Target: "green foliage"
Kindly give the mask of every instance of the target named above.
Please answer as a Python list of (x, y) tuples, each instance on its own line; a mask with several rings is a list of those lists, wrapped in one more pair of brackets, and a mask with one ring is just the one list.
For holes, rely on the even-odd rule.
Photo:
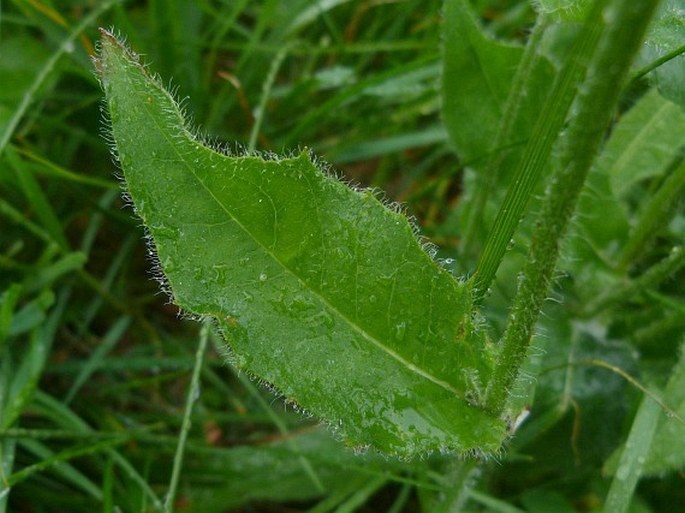
[(535, 0), (536, 5), (541, 13), (547, 14), (561, 20), (570, 21), (582, 22), (587, 14), (589, 8), (592, 4), (592, 0)]
[[(523, 48), (498, 42), (488, 37), (480, 28), (468, 4), (461, 0), (445, 1), (444, 62), (442, 82), (444, 122), (456, 150), (466, 165), (482, 167), (487, 156), (495, 150), (493, 146), (500, 120), (503, 116), (504, 107), (517, 66), (523, 54)], [(475, 123), (464, 122), (467, 120), (479, 120)]]
[(470, 321), (470, 291), (423, 251), (404, 215), (385, 208), (370, 191), (356, 192), (317, 168), (306, 154), (282, 160), (224, 156), (196, 141), (171, 97), (111, 34), (103, 32), (101, 55), (96, 64), (106, 93), (115, 143), (129, 194), (154, 241), (155, 250), (175, 302), (192, 314), (211, 317), (218, 321), (231, 349), (230, 358), (235, 365), (267, 381), (290, 400), (339, 427), (351, 446), (370, 446), (404, 456), (444, 449), (496, 451), (504, 438), (504, 423), (469, 405), (468, 399), (477, 403), (491, 371), (490, 352)]
[(641, 72), (650, 71), (649, 77), (664, 97), (676, 103), (682, 107), (685, 106), (685, 91), (682, 86), (685, 76), (683, 63), (685, 58), (685, 45), (683, 41), (685, 34), (685, 2), (681, 0), (662, 0), (660, 10), (654, 21), (650, 34), (642, 51), (641, 60), (646, 67)]
[[(140, 512), (185, 511), (373, 511), (438, 513), (452, 511), (620, 511), (671, 512), (685, 501), (681, 475), (684, 465), (683, 363), (685, 234), (682, 96), (682, 0), (662, 0), (630, 70), (628, 43), (608, 51), (610, 65), (596, 67), (616, 15), (652, 6), (651, 1), (469, 1), (409, 0), (394, 2), (281, 0), (104, 2), (3, 2), (0, 56), (0, 511)], [(442, 358), (430, 360), (458, 392), (451, 402), (476, 413), (495, 404), (481, 388), (520, 317), (510, 317), (520, 275), (555, 202), (544, 191), (559, 179), (566, 164), (588, 176), (573, 215), (563, 213), (565, 241), (555, 233), (554, 270), (543, 273), (544, 302), (530, 308), (532, 341), (515, 336), (523, 362), (512, 384), (501, 378), (508, 438), (497, 460), (458, 459), (453, 451), (407, 460), (352, 450), (339, 439), (351, 426), (336, 430), (317, 424), (328, 405), (316, 409), (290, 389), (320, 404), (324, 389), (312, 391), (294, 379), (284, 401), (250, 379), (257, 372), (269, 383), (290, 370), (268, 352), (282, 341), (253, 334), (261, 325), (293, 339), (291, 329), (272, 327), (274, 319), (327, 339), (330, 308), (314, 301), (310, 317), (264, 308), (214, 325), (181, 319), (150, 277), (143, 229), (124, 207), (115, 175), (128, 171), (112, 162), (101, 136), (101, 91), (90, 62), (99, 26), (115, 26), (163, 79), (188, 98), (183, 107), (213, 140), (236, 141), (231, 159), (209, 149), (217, 146), (169, 128), (193, 155), (227, 169), (266, 170), (283, 188), (298, 184), (293, 168), (351, 208), (328, 216), (319, 234), (346, 224), (375, 248), (368, 269), (384, 269), (408, 253), (422, 272), (406, 273), (403, 307), (415, 318), (430, 295), (408, 292), (428, 275), (452, 292), (443, 329), (467, 348), (487, 351)], [(241, 372), (225, 363), (222, 330), (250, 331), (250, 340), (268, 341)], [(382, 189), (416, 219), (411, 223), (371, 195), (346, 189), (312, 163), (309, 154), (321, 155), (349, 181)], [(248, 267), (229, 271), (251, 281), (252, 298), (229, 296), (230, 307), (253, 307), (279, 274)], [(315, 226), (324, 201), (298, 201), (281, 189), (268, 194), (282, 199), (306, 227)], [(373, 394), (400, 380), (352, 354), (341, 361), (355, 371), (366, 369)], [(389, 334), (384, 314), (363, 318), (384, 344), (400, 333), (408, 345), (420, 331), (408, 323)], [(196, 288), (196, 260), (240, 250), (214, 237), (209, 245), (194, 244), (190, 286)], [(455, 280), (444, 268), (471, 277), (479, 266), (490, 270), (489, 289), (471, 303), (472, 281)], [(250, 221), (269, 227), (270, 212), (243, 181)], [(207, 213), (204, 204), (147, 231), (163, 241), (185, 218)], [(343, 255), (326, 255), (322, 244), (318, 252), (339, 263), (326, 271), (350, 292)], [(438, 248), (443, 264), (433, 262), (416, 241), (413, 224)], [(388, 437), (400, 424), (394, 423), (379, 437), (389, 451), (407, 454), (411, 448)], [(467, 448), (461, 435), (474, 433), (462, 424), (447, 429), (450, 447)], [(392, 224), (388, 232), (355, 222), (359, 208), (377, 222)], [(624, 24), (622, 36), (634, 42), (644, 19)], [(615, 65), (625, 77), (602, 89), (602, 80)], [(335, 333), (354, 334), (353, 324), (333, 316)], [(302, 375), (303, 352), (288, 351), (294, 371)], [(353, 446), (367, 443), (371, 435), (358, 430), (346, 439)], [(303, 280), (296, 294), (313, 301), (314, 287)], [(335, 310), (349, 312), (356, 302), (333, 298)], [(500, 212), (506, 196), (517, 198), (510, 214)], [(220, 271), (203, 269), (207, 290)], [(425, 415), (433, 404), (409, 397)], [(253, 255), (267, 267), (275, 264), (264, 252)], [(498, 418), (491, 447), (498, 445), (502, 423)], [(150, 181), (161, 182), (165, 167), (160, 164)], [(292, 410), (293, 398), (315, 417)], [(247, 346), (246, 338), (228, 336), (237, 348)], [(319, 376), (326, 360), (310, 357)], [(476, 369), (482, 373), (458, 376), (454, 369)], [(233, 349), (235, 363), (252, 354)], [(396, 359), (388, 370), (406, 377)], [(594, 62), (596, 83), (584, 78)], [(155, 127), (140, 133), (140, 139), (160, 133)], [(210, 227), (195, 225), (188, 232), (197, 235)], [(182, 289), (167, 280), (177, 301)], [(178, 111), (166, 111), (179, 129)], [(318, 246), (303, 238), (310, 256)], [(192, 187), (180, 199), (191, 205)]]

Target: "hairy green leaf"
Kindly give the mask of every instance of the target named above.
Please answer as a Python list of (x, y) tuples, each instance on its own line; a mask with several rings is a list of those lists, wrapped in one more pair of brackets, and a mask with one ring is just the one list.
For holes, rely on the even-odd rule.
[(370, 445), (388, 453), (409, 456), (435, 450), (496, 451), (505, 435), (504, 423), (476, 406), (491, 372), (491, 352), (486, 340), (472, 325), (471, 292), (468, 286), (457, 281), (425, 252), (404, 215), (385, 207), (370, 191), (354, 191), (318, 168), (307, 153), (284, 159), (265, 159), (258, 156), (227, 156), (203, 144), (188, 127), (176, 103), (130, 51), (104, 30), (97, 67), (107, 98), (114, 140), (130, 197), (149, 232), (174, 302), (191, 313), (216, 319), (230, 347), (229, 358), (236, 365), (272, 385), (288, 399), (339, 429), (349, 444), (357, 447)]

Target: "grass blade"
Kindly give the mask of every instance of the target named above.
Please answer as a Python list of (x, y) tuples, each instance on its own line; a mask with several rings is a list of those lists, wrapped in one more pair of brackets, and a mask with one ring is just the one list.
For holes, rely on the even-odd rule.
[(169, 487), (164, 503), (164, 510), (169, 513), (173, 512), (174, 506), (173, 506), (177, 491), (180, 475), (182, 469), (184, 452), (187, 439), (191, 424), (191, 415), (194, 404), (198, 398), (200, 393), (200, 373), (203, 363), (207, 345), (210, 328), (208, 322), (204, 322), (200, 332), (198, 348), (195, 357), (195, 363), (187, 396), (182, 425), (174, 458)]
[[(566, 62), (556, 79), (539, 118), (532, 130), (531, 136), (515, 171), (503, 202), (500, 207), (492, 228), (489, 233), (473, 278), (475, 283), (476, 301), (484, 299), (515, 231), (531, 199), (532, 194), (548, 162), (554, 144), (563, 126), (572, 103), (576, 95), (578, 85), (585, 74), (588, 59), (594, 52), (600, 36), (603, 23), (603, 10), (607, 0), (598, 0), (590, 11), (581, 31), (576, 38), (573, 49)], [(534, 95), (534, 90), (526, 93)]]
[(603, 509), (604, 513), (624, 513), (628, 511), (635, 488), (642, 473), (642, 469), (649, 453), (653, 437), (655, 433), (662, 413), (660, 405), (649, 396), (645, 395), (636, 415), (622, 453)]
[(0, 155), (2, 154), (22, 118), (30, 105), (34, 100), (40, 88), (48, 77), (53, 71), (60, 58), (70, 49), (73, 42), (87, 27), (94, 23), (96, 19), (122, 0), (106, 0), (101, 3), (84, 17), (69, 33), (59, 46), (53, 53), (35, 78), (28, 90), (24, 92), (21, 102), (17, 107), (6, 126), (4, 131), (0, 136)]

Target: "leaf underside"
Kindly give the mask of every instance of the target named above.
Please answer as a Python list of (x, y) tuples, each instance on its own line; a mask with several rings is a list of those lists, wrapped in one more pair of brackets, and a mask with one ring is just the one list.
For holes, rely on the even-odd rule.
[(405, 457), (437, 450), (496, 452), (506, 434), (504, 422), (475, 406), (491, 370), (491, 352), (485, 339), (471, 325), (470, 289), (456, 280), (425, 252), (405, 216), (384, 206), (370, 191), (355, 191), (319, 169), (307, 154), (271, 161), (257, 156), (227, 156), (203, 144), (188, 128), (174, 98), (140, 64), (137, 57), (110, 33), (104, 31), (96, 66), (106, 95), (113, 137), (129, 195), (146, 226), (175, 303), (193, 314), (215, 318), (230, 347), (231, 363), (275, 387), (283, 396), (337, 428), (350, 446), (372, 446), (384, 452)]

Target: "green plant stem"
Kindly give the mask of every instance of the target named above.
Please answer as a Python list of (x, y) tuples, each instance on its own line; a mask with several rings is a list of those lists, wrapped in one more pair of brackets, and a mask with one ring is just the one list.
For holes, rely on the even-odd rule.
[[(576, 38), (572, 49), (549, 94), (516, 169), (509, 187), (488, 236), (474, 275), (475, 303), (481, 302), (488, 290), (514, 233), (529, 203), (536, 185), (548, 163), (552, 148), (563, 126), (576, 93), (576, 87), (585, 74), (590, 56), (594, 54), (601, 32), (603, 10), (609, 0), (597, 0), (588, 14), (582, 29)], [(536, 94), (533, 90), (526, 94)]]
[(633, 335), (632, 339), (638, 348), (645, 346), (664, 339), (665, 334), (679, 330), (685, 333), (685, 312), (678, 310), (669, 313), (664, 317), (653, 322), (642, 328), (636, 330)]
[(640, 69), (633, 73), (631, 77), (631, 81), (636, 81), (662, 65), (668, 62), (685, 53), (685, 45), (682, 45), (660, 57), (656, 59), (652, 62)]
[(467, 500), (469, 491), (476, 477), (480, 460), (473, 458), (456, 460), (455, 465), (447, 475), (445, 480), (449, 479), (449, 488), (445, 493), (444, 498), (441, 503), (434, 508), (434, 513), (457, 513), (461, 511)]
[(254, 152), (262, 123), (268, 100), (270, 96), (272, 88), (278, 72), (285, 58), (288, 54), (292, 45), (286, 45), (278, 51), (272, 62), (262, 88), (262, 92), (259, 105), (255, 114), (255, 120), (251, 132), (248, 144), (248, 153)]
[(640, 218), (623, 250), (620, 261), (619, 268), (626, 270), (643, 252), (660, 232), (667, 223), (669, 215), (673, 212), (685, 192), (685, 160), (682, 160), (676, 168), (664, 181), (655, 194), (651, 196)]
[(518, 371), (526, 355), (558, 259), (560, 242), (565, 234), (587, 175), (604, 137), (606, 129), (612, 116), (630, 65), (638, 50), (648, 23), (658, 4), (658, 0), (610, 0), (603, 10), (603, 19), (606, 24), (595, 53), (591, 59), (585, 81), (579, 88), (574, 116), (570, 120), (567, 135), (562, 142), (560, 161), (544, 199), (541, 212), (533, 233), (531, 247), (519, 281), (517, 293), (510, 311), (497, 363), (486, 392), (485, 408), (493, 414), (502, 415), (510, 390), (518, 375)]
[(658, 285), (681, 269), (685, 267), (685, 248), (679, 246), (672, 249), (671, 253), (636, 279), (613, 288), (605, 294), (598, 296), (595, 300), (588, 303), (585, 306), (579, 313), (579, 317), (589, 317), (595, 315), (611, 305), (620, 303), (633, 297), (641, 291)]
[(177, 449), (175, 454), (168, 492), (164, 502), (164, 512), (169, 513), (173, 512), (173, 505), (177, 490), (187, 438), (191, 425), (191, 415), (193, 406), (199, 395), (199, 379), (208, 340), (210, 326), (209, 321), (205, 321), (200, 331), (200, 338), (195, 358), (195, 363), (187, 396), (184, 415), (178, 442)]
[(473, 210), (470, 216), (462, 238), (461, 245), (462, 251), (469, 254), (473, 249), (474, 242), (480, 229), (486, 205), (490, 194), (502, 173), (501, 166), (508, 152), (501, 148), (507, 148), (513, 138), (514, 123), (522, 106), (522, 99), (529, 88), (529, 79), (537, 65), (542, 57), (538, 51), (538, 47), (544, 33), (549, 24), (549, 17), (540, 15), (527, 43), (522, 57), (517, 69), (504, 109), (501, 123), (498, 128), (498, 133), (492, 146), (493, 150), (486, 166), (486, 171), (478, 182), (477, 188), (473, 200)]

